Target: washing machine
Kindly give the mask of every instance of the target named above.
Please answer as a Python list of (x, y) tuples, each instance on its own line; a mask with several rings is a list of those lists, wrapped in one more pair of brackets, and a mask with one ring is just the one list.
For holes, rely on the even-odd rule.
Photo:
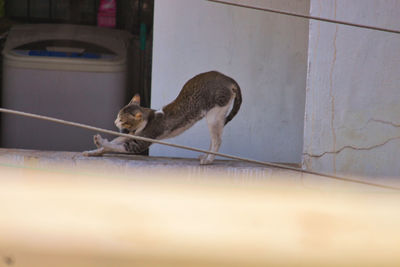
[[(51, 24), (38, 24), (34, 25), (16, 25), (10, 31), (3, 50), (3, 76), (1, 97), (2, 101), (1, 107), (43, 115), (86, 124), (107, 129), (117, 130), (113, 123), (120, 108), (126, 104), (127, 80), (127, 52), (131, 38), (130, 34), (125, 31), (90, 26)], [(74, 151), (88, 150), (94, 147), (92, 137), (95, 133), (91, 131), (34, 119), (7, 114), (1, 114), (1, 146), (5, 148), (13, 148), (43, 150)]]

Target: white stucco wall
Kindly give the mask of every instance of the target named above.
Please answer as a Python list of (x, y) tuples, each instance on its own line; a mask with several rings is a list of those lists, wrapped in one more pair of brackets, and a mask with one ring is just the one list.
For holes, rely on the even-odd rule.
[[(400, 176), (400, 101), (400, 35), (314, 21), (310, 21), (309, 50), (306, 107), (305, 116), (304, 149), (303, 166), (308, 169), (333, 173), (372, 176)], [(381, 1), (377, 0), (329, 0), (323, 1), (311, 0), (311, 15), (337, 19), (346, 21), (396, 29), (400, 29), (400, 1), (396, 0)]]
[[(303, 139), (303, 130), (307, 59), (308, 24), (306, 20), (235, 7), (231, 7), (199, 0), (155, 0), (153, 63), (151, 107), (157, 109), (172, 101), (178, 94), (185, 82), (196, 74), (210, 70), (218, 70), (234, 78), (241, 86), (243, 97), (243, 104), (237, 116), (225, 128), (220, 152), (262, 160), (277, 162), (301, 162)], [(175, 143), (208, 149), (209, 137), (205, 119), (180, 136), (169, 141)], [(308, 14), (309, 0), (256, 0), (252, 1), (238, 1), (255, 6), (278, 8)], [(163, 156), (197, 157), (198, 153), (154, 145), (150, 149), (150, 155)]]

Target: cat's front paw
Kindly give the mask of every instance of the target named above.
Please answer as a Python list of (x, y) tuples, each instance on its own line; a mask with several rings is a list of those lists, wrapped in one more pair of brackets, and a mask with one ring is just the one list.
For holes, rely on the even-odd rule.
[(96, 136), (95, 134), (93, 138), (94, 144), (95, 144), (97, 148), (99, 148), (103, 147), (105, 143), (108, 143), (108, 140), (104, 138), (102, 138), (98, 133)]
[(104, 154), (104, 148), (98, 148), (98, 149), (87, 151), (82, 152), (82, 155), (86, 157), (95, 156), (100, 156)]

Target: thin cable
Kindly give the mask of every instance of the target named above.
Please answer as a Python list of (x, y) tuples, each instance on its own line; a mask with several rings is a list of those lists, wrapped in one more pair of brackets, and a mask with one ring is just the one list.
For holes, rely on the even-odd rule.
[(298, 13), (290, 12), (276, 9), (256, 7), (247, 5), (228, 2), (224, 1), (214, 0), (207, 0), (207, 1), (221, 4), (251, 9), (268, 12), (274, 13), (291, 16), (321, 21), (325, 22), (345, 25), (355, 27), (363, 28), (373, 30), (398, 34), (400, 34), (400, 30), (389, 29), (385, 28), (354, 23), (325, 18), (314, 16), (306, 15)]
[(333, 179), (338, 180), (355, 183), (377, 187), (387, 189), (395, 190), (400, 191), (400, 187), (393, 186), (374, 183), (348, 178), (322, 173), (311, 171), (279, 164), (266, 162), (250, 159), (240, 157), (221, 153), (217, 152), (213, 152), (201, 149), (180, 145), (174, 144), (153, 139), (144, 137), (131, 135), (109, 130), (78, 123), (54, 118), (35, 114), (12, 110), (10, 109), (0, 108), (0, 112), (11, 114), (43, 120), (49, 121), (65, 125), (72, 126), (85, 129), (123, 137), (130, 138), (147, 142), (159, 144), (181, 149), (189, 150), (202, 153), (211, 154), (222, 157), (256, 164), (299, 172), (312, 175), (320, 176)]

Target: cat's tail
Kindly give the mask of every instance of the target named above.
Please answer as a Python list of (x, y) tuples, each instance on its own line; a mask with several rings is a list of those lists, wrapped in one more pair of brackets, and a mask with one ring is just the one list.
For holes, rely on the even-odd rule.
[(234, 118), (234, 117), (238, 112), (240, 108), (242, 101), (241, 89), (240, 89), (239, 85), (235, 84), (235, 85), (232, 89), (232, 90), (235, 95), (235, 96), (232, 108), (225, 120), (225, 125)]

